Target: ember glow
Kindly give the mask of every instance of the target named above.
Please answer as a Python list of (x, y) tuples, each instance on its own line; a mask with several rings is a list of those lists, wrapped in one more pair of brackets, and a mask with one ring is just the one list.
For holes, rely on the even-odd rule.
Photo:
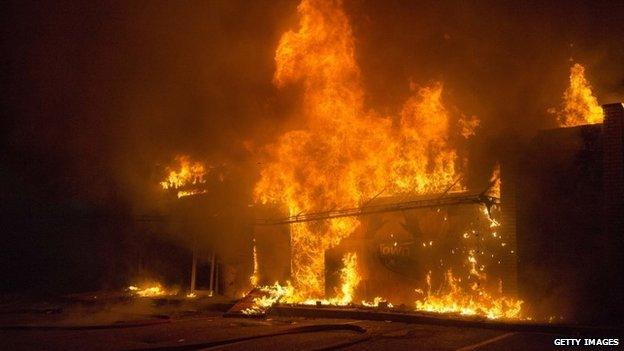
[(171, 291), (164, 288), (160, 284), (156, 283), (157, 284), (148, 284), (142, 287), (131, 285), (126, 289), (132, 294), (141, 297), (155, 297), (173, 295), (177, 294), (177, 291)]
[(363, 301), (361, 302), (363, 306), (370, 307), (380, 307), (380, 305), (386, 304), (387, 307), (391, 308), (395, 307), (389, 302), (381, 297), (376, 297), (371, 301)]
[(561, 110), (549, 110), (556, 114), (560, 127), (570, 127), (580, 125), (602, 123), (604, 117), (602, 108), (598, 103), (596, 98), (593, 94), (591, 86), (585, 77), (585, 69), (581, 64), (575, 63), (570, 70), (569, 85), (564, 94)]
[(472, 116), (468, 117), (462, 116), (458, 121), (458, 125), (460, 129), (460, 133), (464, 138), (468, 139), (476, 134), (476, 130), (480, 124), (480, 120), (476, 116)]
[(196, 161), (191, 161), (190, 157), (185, 155), (176, 156), (177, 167), (167, 167), (167, 176), (164, 181), (159, 182), (163, 189), (172, 189), (177, 190), (177, 197), (180, 198), (186, 196), (203, 193), (205, 193), (205, 189), (189, 189), (189, 187), (205, 183), (205, 177), (207, 172), (204, 164)]

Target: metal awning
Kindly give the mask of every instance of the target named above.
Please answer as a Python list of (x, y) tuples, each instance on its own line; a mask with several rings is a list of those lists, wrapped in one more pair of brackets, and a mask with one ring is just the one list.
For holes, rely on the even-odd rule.
[(361, 207), (327, 211), (308, 213), (303, 213), (292, 216), (280, 218), (256, 219), (254, 225), (276, 225), (306, 222), (324, 220), (336, 218), (368, 215), (387, 212), (391, 212), (425, 208), (445, 207), (452, 206), (470, 204), (484, 204), (489, 211), (492, 205), (501, 203), (499, 198), (489, 196), (486, 192), (476, 193), (463, 192), (461, 193), (439, 194), (424, 198), (400, 202), (381, 204), (369, 204)]

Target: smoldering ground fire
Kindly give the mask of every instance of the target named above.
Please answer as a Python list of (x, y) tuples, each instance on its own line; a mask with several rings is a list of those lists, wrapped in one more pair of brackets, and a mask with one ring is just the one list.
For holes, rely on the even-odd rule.
[[(63, 307), (51, 309), (62, 315), (76, 304), (88, 306), (70, 316), (87, 315), (94, 306), (112, 312), (105, 320), (129, 318), (131, 323), (164, 319), (174, 324), (190, 315), (201, 318), (206, 313), (250, 326), (259, 318), (272, 327), (309, 317), (312, 324), (277, 333), (308, 333), (326, 318), (389, 321), (488, 330), (504, 330), (607, 337), (622, 321), (622, 219), (624, 192), (624, 117), (621, 57), (610, 48), (611, 40), (599, 41), (599, 28), (574, 37), (574, 45), (555, 35), (515, 43), (483, 24), (480, 14), (507, 14), (507, 5), (473, 6), (395, 4), (417, 14), (418, 21), (406, 21), (392, 6), (355, 1), (305, 0), (290, 4), (271, 4), (272, 15), (250, 3), (248, 22), (225, 14), (241, 11), (234, 2), (207, 5), (222, 21), (206, 22), (215, 41), (206, 40), (215, 53), (182, 50), (161, 62), (146, 55), (145, 65), (158, 64), (155, 87), (168, 87), (154, 97), (145, 75), (137, 84), (146, 90), (117, 99), (127, 116), (101, 130), (105, 145), (85, 134), (85, 143), (69, 140), (64, 149), (96, 154), (76, 165), (68, 161), (66, 174), (93, 164), (91, 171), (80, 174), (80, 184), (51, 192), (67, 198), (68, 208), (31, 210), (24, 230), (95, 233), (85, 240), (72, 239), (83, 258), (59, 266), (60, 274), (48, 276), (63, 289), (26, 289), (54, 294), (88, 292), (63, 296)], [(547, 29), (548, 4), (533, 17), (519, 4), (518, 23), (532, 23), (518, 30), (513, 19), (496, 28), (529, 36)], [(205, 21), (191, 10), (159, 11), (167, 21), (181, 13), (190, 21), (173, 20), (172, 33)], [(212, 347), (221, 343), (184, 334), (176, 339), (183, 347)], [(183, 45), (199, 34), (189, 29), (184, 36), (161, 35), (153, 42)], [(166, 76), (180, 76), (166, 67), (197, 67), (183, 76), (188, 88), (168, 84)], [(324, 326), (368, 334), (357, 342), (369, 342), (372, 334), (348, 323)], [(261, 337), (241, 330), (241, 338), (222, 342), (227, 345)], [(272, 31), (263, 32), (254, 26), (271, 22)], [(37, 191), (28, 192), (29, 203), (38, 204)], [(482, 341), (489, 344), (510, 336), (503, 334)], [(86, 273), (79, 279), (70, 274), (81, 267)], [(64, 184), (61, 176), (49, 181), (49, 186)], [(207, 75), (214, 85), (198, 88)], [(598, 58), (583, 46), (602, 50)], [(102, 245), (95, 256), (86, 248)], [(622, 22), (605, 15), (604, 23)], [(588, 324), (600, 325), (593, 336)], [(245, 60), (252, 52), (263, 59)], [(221, 123), (213, 115), (229, 115)], [(187, 345), (187, 338), (204, 342)], [(404, 48), (417, 44), (417, 53)], [(25, 134), (22, 127), (12, 137)], [(61, 318), (70, 327), (72, 318)]]

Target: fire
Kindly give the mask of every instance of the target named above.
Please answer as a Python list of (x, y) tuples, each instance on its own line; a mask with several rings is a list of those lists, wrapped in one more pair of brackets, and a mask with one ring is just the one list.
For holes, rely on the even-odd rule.
[(500, 264), (499, 254), (507, 255), (506, 242), (499, 242), (503, 239), (498, 232), (500, 224), (483, 205), (480, 212), (487, 225), (481, 227), (482, 231), (477, 227), (464, 233), (463, 237), (466, 241), (466, 255), (462, 264), (442, 272), (442, 282), (432, 289), (434, 276), (431, 270), (427, 273), (425, 281), (428, 288), (415, 290), (419, 297), (416, 301), (416, 310), (440, 313), (458, 313), (462, 315), (477, 315), (492, 319), (517, 319), (522, 318), (521, 314), (522, 300), (504, 295), (502, 289), (502, 280), (498, 280), (498, 286), (493, 286), (496, 281), (487, 275), (488, 265)]
[(302, 302), (295, 293), (295, 289), (289, 281), (284, 287), (277, 282), (272, 286), (266, 286), (259, 288), (263, 291), (268, 293), (268, 296), (254, 299), (255, 306), (242, 313), (249, 314), (256, 314), (281, 300), (287, 303), (300, 303), (309, 305), (313, 305), (320, 303), (323, 305), (336, 305), (343, 306), (352, 302), (355, 291), (360, 281), (360, 277), (357, 270), (357, 255), (354, 253), (346, 253), (342, 258), (343, 267), (340, 272), (341, 286), (337, 296), (329, 299), (309, 299)]
[(263, 286), (258, 288), (267, 295), (260, 298), (256, 298), (253, 300), (254, 306), (243, 310), (242, 313), (248, 315), (254, 315), (261, 314), (269, 308), (275, 304), (281, 299), (285, 297), (286, 298), (292, 297), (294, 294), (294, 289), (289, 281), (284, 287), (277, 282), (271, 286)]
[(132, 285), (127, 288), (127, 289), (131, 294), (136, 295), (142, 297), (155, 297), (162, 296), (173, 295), (177, 294), (177, 291), (169, 291), (165, 289), (159, 284), (151, 285), (150, 286), (140, 287)]
[(559, 125), (563, 127), (570, 127), (580, 125), (602, 123), (604, 117), (602, 109), (593, 93), (590, 85), (585, 76), (585, 69), (581, 64), (575, 63), (570, 70), (570, 84), (564, 93), (562, 108), (559, 110), (550, 110), (557, 115)]
[[(443, 85), (439, 82), (425, 88), (411, 84), (412, 95), (405, 103), (397, 116), (380, 116), (364, 107), (364, 97), (359, 68), (355, 58), (355, 45), (351, 27), (340, 1), (303, 0), (298, 7), (301, 27), (296, 31), (289, 31), (281, 37), (275, 56), (276, 68), (273, 81), (276, 86), (283, 87), (291, 83), (302, 82), (304, 93), (302, 112), (305, 128), (287, 132), (268, 148), (269, 159), (261, 171), (261, 178), (255, 186), (254, 195), (258, 202), (283, 204), (290, 215), (360, 205), (382, 191), (387, 194), (439, 192), (445, 189), (457, 179), (458, 173), (456, 169), (457, 152), (448, 144), (450, 115), (442, 102)], [(337, 245), (357, 229), (359, 222), (356, 218), (340, 218), (318, 223), (303, 223), (291, 225), (292, 262), (292, 277), (299, 301), (322, 298), (324, 293), (324, 251)]]
[(159, 182), (163, 189), (178, 189), (177, 194), (177, 198), (206, 192), (202, 189), (179, 189), (181, 188), (199, 184), (205, 183), (206, 169), (203, 163), (195, 161), (191, 161), (190, 157), (185, 155), (180, 155), (175, 158), (178, 164), (178, 168), (174, 169), (167, 167), (168, 174), (164, 181)]
[[(283, 205), (290, 216), (333, 209), (359, 207), (380, 194), (388, 195), (440, 193), (446, 190), (464, 190), (457, 150), (449, 143), (451, 130), (456, 130), (466, 138), (472, 136), (479, 124), (478, 118), (460, 116), (459, 128), (451, 128), (451, 114), (443, 102), (443, 83), (437, 82), (425, 87), (410, 83), (411, 95), (394, 116), (383, 116), (365, 107), (361, 73), (355, 58), (355, 45), (351, 26), (339, 0), (302, 0), (298, 7), (300, 17), (299, 30), (286, 32), (280, 39), (275, 55), (276, 69), (272, 82), (279, 88), (299, 82), (304, 90), (301, 110), (302, 128), (286, 132), (267, 148), (268, 161), (262, 163), (261, 176), (254, 189), (256, 202)], [(357, 218), (345, 217), (318, 222), (291, 224), (291, 275), (293, 283), (280, 297), (281, 301), (289, 303), (346, 305), (351, 302), (360, 279), (357, 267), (357, 257), (354, 252), (344, 256), (341, 274), (342, 286), (336, 297), (325, 299), (324, 254), (354, 232), (360, 224)], [(518, 316), (522, 302), (488, 294), (485, 289), (486, 274), (473, 251), (467, 259), (469, 285), (460, 285), (449, 269), (446, 278), (446, 292), (431, 293), (431, 277), (427, 276), (429, 291), (415, 306), (420, 310), (484, 315), (491, 318), (512, 317)], [(368, 305), (377, 305), (384, 300), (380, 297)], [(274, 289), (285, 289), (277, 284)], [(495, 228), (498, 223), (488, 226)]]
[(357, 253), (346, 253), (342, 259), (343, 267), (340, 271), (340, 276), (341, 286), (339, 291), (337, 291), (337, 296), (327, 299), (308, 299), (304, 301), (299, 301), (297, 298), (298, 295), (292, 295), (285, 298), (289, 302), (300, 302), (304, 304), (313, 305), (319, 303), (323, 305), (333, 305), (342, 306), (350, 304), (354, 297), (355, 291), (360, 281), (360, 276), (357, 267)]
[(458, 120), (458, 124), (460, 129), (460, 133), (463, 137), (467, 139), (475, 135), (477, 127), (480, 125), (480, 120), (475, 116), (467, 117), (464, 116)]
[[(461, 279), (456, 277), (451, 270), (448, 270), (445, 275), (444, 283), (440, 289), (434, 293), (431, 292), (431, 271), (427, 276), (427, 282), (428, 288), (427, 292), (423, 298), (416, 301), (416, 309), (423, 311), (441, 313), (458, 313), (462, 315), (479, 315), (484, 316), (490, 319), (497, 319), (502, 318), (513, 319), (519, 317), (523, 301), (502, 296), (496, 297), (492, 296), (482, 288), (475, 282), (470, 286), (474, 293), (467, 294), (464, 289), (460, 286)], [(479, 277), (480, 275), (477, 271), (473, 272), (476, 261), (471, 261), (471, 273)]]
[(344, 266), (341, 272), (341, 279), (342, 283), (341, 290), (341, 295), (336, 303), (340, 305), (345, 305), (349, 303), (353, 300), (354, 293), (356, 288), (360, 281), (360, 278), (357, 269), (357, 255), (354, 253), (348, 253), (344, 255), (342, 262)]
[(253, 270), (252, 276), (251, 274), (250, 278), (250, 282), (251, 286), (257, 286), (259, 282), (259, 267), (257, 253), (255, 237), (253, 240)]
[(201, 189), (197, 189), (195, 190), (181, 190), (177, 192), (177, 197), (180, 198), (193, 195), (199, 194), (203, 194), (207, 192), (206, 190)]
[(488, 195), (500, 199), (501, 193), (501, 181), (500, 168), (500, 164), (497, 163), (494, 168), (490, 177), (489, 184), (490, 182), (490, 187), (488, 191)]
[(373, 301), (371, 302), (364, 301), (364, 300), (361, 302), (363, 306), (370, 307), (378, 307), (381, 305), (387, 305), (387, 307), (391, 308), (395, 307), (392, 304), (385, 299), (381, 297), (377, 296), (379, 297), (375, 297)]

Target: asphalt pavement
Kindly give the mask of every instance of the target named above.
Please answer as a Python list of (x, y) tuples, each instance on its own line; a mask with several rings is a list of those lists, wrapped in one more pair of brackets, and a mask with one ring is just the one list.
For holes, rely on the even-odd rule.
[[(237, 318), (224, 318), (222, 308), (217, 304), (198, 308), (197, 304), (156, 303), (148, 300), (126, 300), (112, 304), (108, 303), (91, 306), (46, 306), (28, 309), (0, 309), (0, 350), (228, 350), (463, 350), (567, 350), (571, 348), (554, 345), (554, 339), (577, 337), (572, 334), (560, 334), (541, 331), (512, 330), (420, 323), (409, 323), (393, 321), (285, 316), (269, 316), (265, 319)], [(617, 347), (601, 346), (601, 350), (617, 350)]]

